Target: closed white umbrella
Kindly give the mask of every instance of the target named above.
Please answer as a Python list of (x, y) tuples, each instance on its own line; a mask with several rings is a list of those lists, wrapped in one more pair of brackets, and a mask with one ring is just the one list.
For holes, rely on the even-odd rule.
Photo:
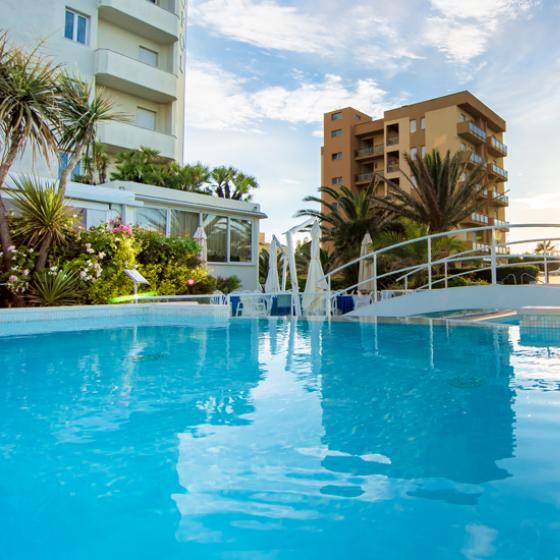
[(208, 261), (207, 250), (207, 236), (204, 229), (202, 225), (199, 225), (193, 236), (193, 238), (199, 246), (200, 250), (198, 255), (202, 265), (206, 266)]
[(318, 221), (315, 221), (311, 230), (311, 237), (310, 258), (306, 284), (303, 297), (303, 306), (304, 312), (308, 315), (320, 315), (324, 314), (324, 307), (323, 303), (324, 297), (322, 293), (328, 291), (328, 285), (324, 275), (320, 259), (320, 245), (321, 229)]
[(265, 293), (276, 293), (280, 292), (280, 287), (278, 275), (277, 261), (277, 257), (278, 243), (276, 236), (273, 236), (269, 249), (269, 253), (268, 272), (265, 284)]
[[(359, 281), (358, 291), (364, 293), (370, 293), (374, 291), (374, 284), (373, 279), (374, 271), (373, 258), (360, 260), (359, 265), (358, 283)], [(363, 257), (371, 252), (372, 239), (369, 233), (366, 233), (361, 243), (360, 253), (360, 257)]]

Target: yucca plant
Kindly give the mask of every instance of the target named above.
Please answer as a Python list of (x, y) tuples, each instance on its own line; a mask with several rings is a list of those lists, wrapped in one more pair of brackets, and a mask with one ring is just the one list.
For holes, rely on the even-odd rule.
[[(0, 35), (0, 136), (3, 142), (0, 163), (0, 187), (3, 186), (16, 157), (30, 144), (33, 154), (37, 151), (48, 160), (57, 149), (57, 131), (60, 123), (59, 116), (57, 89), (55, 85), (59, 67), (38, 54), (38, 48), (26, 51), (9, 45), (6, 32)], [(3, 248), (5, 265), (9, 266), (7, 247), (12, 245), (8, 222), (8, 211), (0, 195), (0, 239)]]
[(55, 306), (71, 305), (79, 302), (79, 282), (78, 275), (74, 272), (62, 269), (58, 270), (49, 270), (36, 273), (30, 289), (30, 300), (33, 304), (50, 307)]
[(99, 87), (94, 90), (93, 85), (76, 78), (65, 73), (61, 73), (58, 79), (57, 89), (58, 93), (58, 109), (60, 116), (60, 133), (59, 150), (70, 154), (68, 164), (61, 174), (60, 178), (59, 189), (64, 193), (72, 172), (85, 155), (87, 149), (95, 144), (98, 125), (103, 122), (127, 120), (128, 115), (115, 111), (113, 103)]
[(410, 177), (405, 174), (406, 184), (398, 184), (380, 174), (374, 176), (374, 183), (384, 182), (388, 187), (390, 197), (374, 197), (378, 204), (396, 215), (426, 226), (430, 233), (443, 232), (455, 228), (472, 213), (480, 209), (481, 205), (479, 195), (489, 182), (486, 170), (481, 164), (468, 169), (469, 162), (460, 152), (453, 155), (448, 151), (443, 158), (437, 149), (421, 158), (413, 158), (405, 153), (405, 158), (410, 170)]
[(46, 263), (49, 248), (53, 245), (63, 245), (73, 226), (72, 209), (66, 205), (63, 193), (52, 183), (42, 185), (36, 180), (29, 177), (15, 181), (16, 188), (13, 192), (12, 203), (17, 211), (17, 217), (13, 218), (13, 225), (14, 233), (21, 243), (37, 249), (38, 255), (36, 266), (37, 271), (42, 271)]

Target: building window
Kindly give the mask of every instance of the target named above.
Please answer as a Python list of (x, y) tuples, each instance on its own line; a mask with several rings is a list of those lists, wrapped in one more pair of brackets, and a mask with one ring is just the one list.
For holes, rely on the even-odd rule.
[(333, 177), (331, 180), (331, 185), (333, 185), (333, 186), (342, 184), (342, 177), (340, 176), (338, 177)]
[(228, 258), (227, 252), (228, 234), (228, 221), (227, 217), (210, 214), (205, 214), (203, 220), (203, 225), (207, 238), (208, 262), (227, 262)]
[(199, 214), (195, 212), (190, 212), (173, 209), (170, 212), (170, 235), (175, 236), (193, 236), (198, 226), (199, 220)]
[(422, 117), (420, 120), (420, 127), (423, 131), (425, 128), (425, 117)]
[(166, 234), (167, 212), (165, 208), (142, 207), (136, 209), (136, 222), (138, 226), (151, 231), (156, 231), (163, 234)]
[(158, 53), (150, 49), (140, 46), (139, 49), (139, 60), (144, 63), (154, 67), (158, 67)]
[(252, 262), (252, 225), (250, 221), (236, 218), (230, 218), (230, 251), (229, 258), (230, 262)]
[(331, 120), (334, 121), (342, 119), (342, 112), (336, 112), (331, 114)]
[(333, 161), (337, 160), (341, 160), (342, 158), (342, 152), (331, 153), (331, 160)]
[(342, 136), (342, 129), (338, 129), (331, 131), (331, 138), (339, 137)]
[(421, 148), (421, 156), (423, 159), (426, 155), (426, 147), (424, 144)]
[[(58, 174), (59, 179), (62, 173), (69, 163), (70, 157), (70, 153), (65, 152), (60, 155), (59, 159)], [(77, 175), (81, 175), (81, 171), (82, 165), (80, 161), (74, 168), (71, 173), (71, 180)]]
[(409, 154), (411, 159), (417, 159), (417, 149), (418, 148), (414, 147), (410, 149), (410, 154)]
[(410, 122), (410, 133), (415, 133), (417, 129), (416, 127), (417, 123), (416, 124), (416, 119), (411, 119)]
[(64, 36), (68, 39), (85, 45), (88, 41), (89, 23), (89, 17), (69, 9), (66, 9), (65, 16), (65, 27)]
[(136, 122), (137, 126), (151, 130), (155, 130), (156, 126), (156, 112), (154, 111), (139, 107), (137, 107)]
[(459, 118), (459, 122), (465, 122), (467, 120), (465, 115), (464, 113), (460, 113)]
[(361, 120), (361, 116), (357, 114), (355, 114), (356, 121), (357, 120)]

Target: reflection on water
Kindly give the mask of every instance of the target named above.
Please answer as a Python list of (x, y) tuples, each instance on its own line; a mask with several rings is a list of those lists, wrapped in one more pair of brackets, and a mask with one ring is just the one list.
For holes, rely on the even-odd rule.
[[(46, 546), (56, 547), (60, 557), (267, 558), (553, 558), (560, 553), (556, 507), (560, 491), (556, 465), (560, 459), (559, 398), (560, 364), (557, 346), (528, 345), (517, 327), (506, 329), (306, 322), (237, 320), (222, 326), (190, 328), (151, 327), (20, 338), (0, 355), (2, 377), (0, 445), (0, 515), (8, 522), (0, 543), (3, 551), (21, 553), (21, 526), (33, 537), (26, 540), (26, 557), (41, 557)], [(48, 507), (50, 518), (46, 524), (36, 512)], [(0, 351), (9, 347), (0, 338)]]

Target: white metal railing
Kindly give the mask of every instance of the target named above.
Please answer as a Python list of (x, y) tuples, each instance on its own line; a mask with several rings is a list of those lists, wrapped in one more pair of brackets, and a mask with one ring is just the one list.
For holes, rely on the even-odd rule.
[[(507, 266), (518, 266), (537, 264), (543, 267), (545, 278), (545, 284), (549, 284), (549, 264), (560, 263), (560, 257), (552, 254), (520, 254), (510, 252), (510, 245), (560, 240), (560, 237), (547, 237), (512, 241), (507, 243), (498, 243), (497, 234), (506, 223), (508, 228), (516, 229), (555, 228), (560, 230), (560, 224), (511, 224), (497, 220), (497, 224), (432, 234), (394, 244), (370, 252), (334, 269), (324, 276), (328, 285), (328, 292), (334, 296), (348, 293), (365, 285), (372, 286), (371, 297), (374, 304), (385, 297), (378, 289), (379, 280), (391, 278), (395, 282), (404, 282), (403, 290), (389, 290), (389, 294), (405, 295), (410, 292), (408, 288), (408, 279), (411, 275), (423, 272), (427, 277), (427, 282), (417, 290), (426, 289), (430, 290), (436, 285), (443, 283), (446, 287), (451, 279), (475, 272), (490, 271), (491, 284), (497, 284), (497, 270)], [(426, 258), (424, 262), (379, 273), (379, 258), (390, 252), (417, 243), (426, 243)], [(488, 232), (490, 237), (490, 244), (473, 242), (472, 249), (434, 259), (432, 253), (434, 241), (448, 237), (457, 237), (461, 235), (474, 234)], [(372, 276), (340, 290), (332, 292), (332, 278), (348, 268), (370, 259), (373, 269)], [(449, 275), (449, 265), (477, 261), (481, 263), (481, 267)], [(443, 278), (433, 278), (433, 267), (443, 268)], [(523, 262), (511, 262), (509, 260), (523, 258)]]
[(471, 213), (471, 219), (476, 222), (487, 224), (489, 223), (489, 217), (483, 214), (474, 212), (476, 213)]

